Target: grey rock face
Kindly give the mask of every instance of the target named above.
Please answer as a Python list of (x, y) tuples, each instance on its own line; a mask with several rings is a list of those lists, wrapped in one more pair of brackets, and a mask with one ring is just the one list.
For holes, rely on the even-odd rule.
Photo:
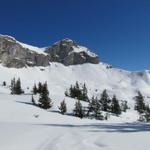
[[(59, 62), (67, 66), (72, 65), (87, 63), (99, 64), (97, 63), (99, 63), (99, 59), (97, 55), (93, 55), (93, 56), (89, 54), (88, 53), (88, 52), (80, 50), (81, 49), (80, 46), (79, 46), (73, 41), (69, 39), (65, 39), (63, 40), (62, 40), (56, 43), (52, 46), (48, 48), (47, 48), (45, 52), (49, 54), (50, 58), (50, 61), (53, 62)], [(74, 50), (76, 49), (77, 51)]]
[(73, 41), (69, 39), (65, 39), (60, 41), (56, 43), (50, 47), (46, 48), (45, 53), (41, 51), (41, 53), (36, 52), (38, 51), (32, 50), (30, 46), (27, 47), (17, 41), (12, 37), (1, 35), (0, 36), (0, 61), (4, 66), (9, 67), (20, 68), (28, 66), (47, 66), (52, 62), (58, 62), (63, 64), (67, 66), (72, 65), (87, 63), (99, 64), (99, 60), (98, 56), (92, 53), (86, 48), (79, 46)]
[(0, 36), (0, 60), (3, 65), (7, 67), (22, 68), (22, 67), (31, 66), (48, 66), (49, 64), (49, 56), (43, 55), (44, 54), (39, 54), (35, 52), (23, 47), (18, 42), (17, 44), (16, 40), (10, 37), (6, 36)]

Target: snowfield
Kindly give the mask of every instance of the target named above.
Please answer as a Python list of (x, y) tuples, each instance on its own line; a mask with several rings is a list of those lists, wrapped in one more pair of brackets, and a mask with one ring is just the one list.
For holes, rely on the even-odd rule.
[[(38, 67), (17, 69), (0, 66), (0, 75), (1, 73), (0, 84), (4, 81), (8, 82), (6, 87), (0, 86), (0, 150), (75, 150), (133, 150), (133, 148), (137, 150), (150, 150), (150, 123), (141, 123), (137, 122), (138, 116), (137, 112), (133, 110), (134, 101), (133, 98), (137, 93), (138, 89), (142, 92), (146, 99), (146, 102), (149, 103), (150, 90), (150, 75), (149, 71), (139, 72), (131, 72), (113, 68), (111, 69), (107, 69), (107, 65), (102, 63), (97, 65), (89, 64), (79, 65), (66, 67), (58, 63), (53, 63), (48, 67)], [(65, 97), (64, 91), (77, 81), (80, 83), (86, 83), (90, 98), (93, 94), (99, 96), (102, 90), (107, 89), (110, 96), (116, 94), (119, 99), (127, 100), (131, 109), (121, 115), (120, 117), (112, 116), (106, 121), (100, 121), (92, 119), (82, 119), (67, 115), (62, 115), (58, 113), (58, 107), (60, 102), (65, 98), (67, 104), (68, 112), (72, 112), (76, 100), (74, 99)], [(47, 81), (50, 93), (50, 97), (52, 98), (54, 105), (51, 109), (47, 111), (32, 105), (31, 100), (31, 94), (32, 86), (40, 81), (44, 82)], [(10, 95), (9, 87), (11, 79), (14, 77), (20, 77), (25, 94), (23, 95)], [(86, 102), (81, 103), (86, 106)]]
[[(30, 101), (31, 95), (14, 96), (6, 94), (0, 94), (1, 97), (0, 100), (0, 148), (3, 150), (59, 150), (63, 149), (68, 150), (80, 150), (84, 149), (91, 150), (132, 150), (134, 146), (135, 150), (142, 150), (140, 149), (149, 150), (150, 145), (149, 143), (150, 133), (150, 124), (144, 124), (133, 122), (123, 121), (120, 117), (120, 121), (117, 117), (109, 121), (99, 121), (87, 119), (81, 119), (74, 117), (70, 116), (62, 115), (52, 110), (49, 112), (32, 105)], [(36, 118), (36, 114), (38, 117)]]

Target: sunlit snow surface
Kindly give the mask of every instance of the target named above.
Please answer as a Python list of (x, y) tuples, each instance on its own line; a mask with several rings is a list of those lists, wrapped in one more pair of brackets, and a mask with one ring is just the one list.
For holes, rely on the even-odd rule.
[[(139, 88), (145, 96), (147, 104), (150, 99), (146, 97), (150, 95), (150, 78), (149, 71), (141, 72), (130, 72), (118, 69), (106, 69), (106, 64), (100, 64), (96, 65), (90, 64), (79, 65), (66, 67), (58, 63), (53, 63), (48, 67), (38, 67), (17, 69), (11, 68), (6, 68), (0, 65), (0, 83), (7, 81), (7, 87), (2, 87), (0, 84), (0, 149), (5, 150), (77, 150), (133, 150), (133, 148), (137, 150), (150, 150), (150, 124), (146, 124), (137, 122), (138, 114), (133, 109), (134, 101), (132, 98), (136, 95)], [(67, 98), (63, 95), (65, 90), (70, 87), (70, 84), (73, 84), (77, 81), (83, 83), (85, 82), (88, 88), (89, 96), (95, 95), (100, 96), (101, 91), (106, 88), (110, 96), (116, 94), (119, 99), (127, 100), (131, 109), (124, 113), (119, 117), (111, 116), (108, 121), (102, 121), (86, 119), (80, 119), (72, 116), (62, 115), (57, 112), (60, 101), (61, 101), (65, 98), (68, 108), (68, 112), (72, 112), (74, 107), (75, 99)], [(47, 81), (49, 87), (50, 95), (54, 103), (53, 107), (49, 112), (32, 105), (30, 92), (34, 83), (38, 83), (40, 81)], [(14, 77), (20, 77), (23, 88), (27, 94), (19, 96), (9, 95), (10, 91), (8, 87), (10, 80)], [(84, 101), (83, 106), (88, 105)], [(35, 95), (35, 99), (39, 98)]]

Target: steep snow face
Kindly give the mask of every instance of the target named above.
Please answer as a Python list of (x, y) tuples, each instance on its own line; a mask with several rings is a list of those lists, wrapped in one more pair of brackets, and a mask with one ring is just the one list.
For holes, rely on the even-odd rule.
[(39, 54), (48, 55), (48, 54), (44, 52), (46, 49), (47, 48), (41, 48), (33, 46), (20, 42), (17, 41), (17, 43), (18, 43), (23, 47), (35, 52)]
[(81, 46), (75, 46), (77, 47), (73, 46), (73, 51), (70, 53), (74, 52), (77, 53), (84, 52), (88, 54), (89, 56), (93, 57), (97, 57), (99, 56), (89, 50), (88, 48)]
[[(51, 65), (47, 67), (31, 67), (19, 69), (15, 69), (13, 68), (9, 69), (2, 66), (0, 66), (0, 70), (1, 74), (0, 83), (4, 81), (6, 81), (8, 86), (10, 84), (10, 80), (14, 77), (20, 77), (22, 82), (23, 87), (26, 92), (30, 92), (34, 83), (38, 83), (40, 81), (45, 82), (47, 80), (51, 96), (52, 95), (56, 95), (62, 98), (63, 100), (65, 90), (69, 88), (71, 84), (75, 84), (76, 80), (80, 83), (86, 83), (88, 90), (89, 95), (91, 98), (93, 94), (99, 96), (102, 91), (102, 90), (107, 89), (111, 97), (115, 93), (119, 99), (123, 100), (127, 100), (130, 106), (134, 106), (134, 102), (133, 98), (137, 93), (138, 89), (139, 90), (146, 96), (147, 100), (148, 101), (149, 101), (150, 91), (150, 75), (147, 70), (147, 72), (140, 73), (138, 72), (131, 72), (113, 68), (111, 69), (107, 69), (107, 65), (101, 63), (99, 64), (86, 64), (73, 66), (69, 66), (67, 67), (59, 63), (51, 63)], [(5, 93), (5, 90), (1, 91)], [(143, 76), (140, 75), (143, 74)], [(29, 87), (29, 89), (26, 88)]]

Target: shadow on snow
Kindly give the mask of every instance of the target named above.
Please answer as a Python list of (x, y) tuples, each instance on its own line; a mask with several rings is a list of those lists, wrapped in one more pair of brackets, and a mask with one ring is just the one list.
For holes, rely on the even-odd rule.
[(80, 125), (66, 124), (35, 124), (33, 125), (38, 125), (54, 127), (71, 128), (77, 128), (84, 129), (89, 132), (117, 132), (127, 133), (138, 132), (150, 132), (150, 124), (138, 123), (110, 123), (112, 124), (106, 123), (93, 124), (95, 123), (91, 124)]

